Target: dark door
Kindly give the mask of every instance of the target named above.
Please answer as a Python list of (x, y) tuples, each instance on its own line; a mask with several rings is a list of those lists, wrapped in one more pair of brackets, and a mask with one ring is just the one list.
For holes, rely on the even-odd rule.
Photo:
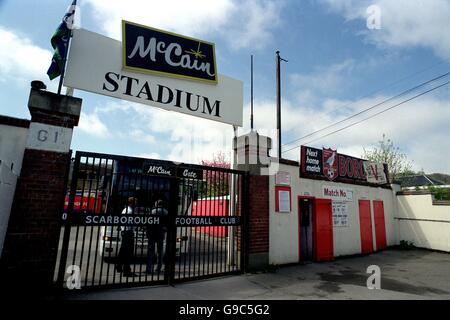
[(313, 215), (313, 204), (312, 199), (306, 198), (300, 198), (299, 201), (299, 261), (304, 262), (313, 260), (313, 222), (312, 213)]

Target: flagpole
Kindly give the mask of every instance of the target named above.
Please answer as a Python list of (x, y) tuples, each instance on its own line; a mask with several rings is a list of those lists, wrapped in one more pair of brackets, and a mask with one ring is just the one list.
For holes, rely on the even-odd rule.
[[(72, 34), (73, 24), (72, 27), (68, 30), (70, 30), (69, 34), (69, 38), (67, 43), (67, 47), (63, 58), (63, 67), (61, 71), (60, 79), (59, 81), (58, 90), (57, 94), (60, 95), (61, 93), (63, 82), (65, 74), (66, 65), (67, 57), (69, 51), (70, 43), (72, 38)], [(76, 6), (77, 2), (76, 0), (73, 3), (74, 6)], [(75, 17), (76, 11), (74, 11), (74, 19)]]
[(60, 95), (61, 93), (63, 81), (65, 73), (66, 62), (67, 58), (68, 50), (71, 37), (72, 36), (70, 32), (70, 36), (67, 45), (67, 47), (63, 61), (63, 66), (60, 77), (59, 81), (58, 90), (57, 94)]

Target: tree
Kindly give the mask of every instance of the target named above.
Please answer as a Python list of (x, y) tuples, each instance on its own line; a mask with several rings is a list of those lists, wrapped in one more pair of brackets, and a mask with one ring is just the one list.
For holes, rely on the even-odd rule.
[[(229, 195), (229, 187), (231, 176), (231, 174), (226, 172), (210, 170), (204, 170), (204, 182), (201, 187), (200, 194), (203, 197), (211, 197), (224, 196)], [(231, 165), (226, 156), (223, 152), (219, 151), (217, 154), (213, 154), (213, 160), (202, 160), (201, 163), (202, 165), (212, 167), (226, 169), (230, 169)]]
[(366, 150), (364, 147), (362, 157), (367, 160), (384, 163), (387, 163), (389, 172), (389, 180), (391, 183), (401, 176), (409, 175), (415, 173), (411, 170), (412, 164), (407, 158), (406, 154), (402, 153), (399, 147), (396, 147), (391, 139), (387, 138), (383, 133), (382, 140), (378, 142), (379, 146), (371, 150)]

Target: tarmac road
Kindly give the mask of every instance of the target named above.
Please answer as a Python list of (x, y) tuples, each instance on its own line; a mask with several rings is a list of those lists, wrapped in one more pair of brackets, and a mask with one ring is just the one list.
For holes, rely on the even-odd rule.
[[(450, 253), (436, 252), (418, 249), (405, 251), (394, 249), (390, 249), (385, 251), (369, 255), (338, 259), (336, 261), (281, 267), (271, 272), (226, 277), (178, 284), (174, 286), (158, 286), (122, 289), (103, 290), (94, 292), (85, 292), (67, 291), (66, 299), (94, 300), (99, 299), (124, 300), (197, 300), (302, 300), (306, 299), (359, 300), (372, 299), (395, 300), (450, 299)], [(367, 281), (369, 275), (366, 271), (369, 265), (378, 265), (381, 270), (381, 289), (367, 289)]]

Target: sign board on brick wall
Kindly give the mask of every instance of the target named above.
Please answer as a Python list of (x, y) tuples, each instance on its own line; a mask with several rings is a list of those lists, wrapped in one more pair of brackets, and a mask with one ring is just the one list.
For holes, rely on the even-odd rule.
[(56, 152), (67, 153), (69, 152), (71, 143), (72, 135), (72, 129), (45, 124), (32, 122), (29, 128), (29, 133), (26, 148), (31, 149)]

